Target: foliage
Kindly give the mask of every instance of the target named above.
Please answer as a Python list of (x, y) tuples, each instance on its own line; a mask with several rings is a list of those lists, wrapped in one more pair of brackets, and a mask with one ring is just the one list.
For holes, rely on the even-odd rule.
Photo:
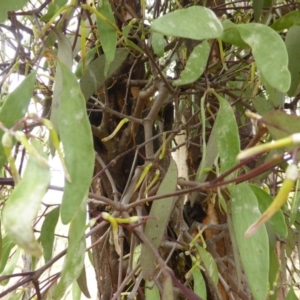
[[(256, 299), (296, 299), (299, 294), (298, 235), (300, 220), (299, 209), (298, 154), (300, 141), (298, 109), (300, 72), (299, 42), (299, 4), (294, 1), (239, 1), (213, 0), (194, 2), (184, 1), (135, 1), (35, 0), (31, 1), (4, 1), (0, 2), (1, 59), (0, 156), (1, 178), (0, 283), (3, 287), (0, 298), (7, 296), (11, 299), (61, 299), (67, 296), (72, 286), (73, 300), (92, 295), (86, 276), (85, 257), (89, 258), (95, 270), (99, 299)], [(65, 175), (62, 189), (49, 183), (53, 173), (53, 156), (59, 158), (59, 167)], [(61, 197), (51, 202), (44, 195), (52, 190), (61, 190)], [(59, 253), (55, 246), (61, 239), (68, 246)], [(60, 234), (61, 222), (67, 229), (67, 237)], [(21, 273), (16, 272), (21, 261), (24, 265)], [(58, 266), (61, 272), (54, 273), (52, 268)], [(21, 280), (11, 282), (15, 276)], [(63, 256), (64, 264), (58, 264)]]

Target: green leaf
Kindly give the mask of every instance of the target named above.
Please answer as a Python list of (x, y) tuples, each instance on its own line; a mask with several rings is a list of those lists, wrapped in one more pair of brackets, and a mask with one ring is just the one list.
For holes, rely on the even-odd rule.
[(86, 248), (85, 243), (85, 238), (84, 231), (85, 233), (86, 211), (86, 204), (83, 200), (76, 214), (76, 215), (70, 224), (68, 239), (68, 248), (66, 256), (64, 262), (60, 280), (55, 288), (53, 300), (54, 299), (58, 300), (62, 298), (64, 294), (67, 289), (80, 275), (82, 271), (84, 263), (85, 252)]
[(59, 9), (69, 1), (67, 0), (56, 0), (54, 1), (53, 1), (49, 4), (47, 13), (40, 18), (40, 21), (46, 21), (50, 20)]
[[(155, 248), (158, 248), (162, 240), (173, 208), (174, 202), (174, 197), (169, 197), (167, 198), (161, 199), (152, 203), (152, 206), (149, 215), (157, 219), (149, 219), (146, 224), (145, 229), (145, 234), (148, 238)], [(176, 164), (172, 158), (167, 172), (157, 192), (157, 195), (161, 195), (171, 193), (175, 191), (177, 182), (178, 172)], [(150, 279), (154, 274), (156, 268), (155, 265), (155, 259), (152, 253), (147, 246), (144, 244), (142, 245), (141, 258), (142, 274), (144, 279)]]
[(193, 278), (194, 288), (193, 290), (195, 294), (199, 296), (204, 300), (208, 299), (207, 298), (206, 284), (204, 280), (203, 276), (199, 268), (194, 268), (192, 272)]
[[(50, 119), (54, 127), (59, 135), (59, 128), (58, 124), (59, 122), (58, 117), (61, 101), (63, 86), (63, 82), (62, 78), (63, 74), (61, 72), (61, 68), (57, 65), (55, 77), (55, 83), (53, 91), (53, 95), (51, 109), (51, 114)], [(72, 50), (71, 45), (68, 39), (62, 33), (58, 31), (54, 31), (57, 38), (58, 44), (58, 60), (63, 63), (71, 70), (72, 66)], [(53, 150), (54, 153), (54, 149)]]
[(296, 294), (294, 290), (293, 286), (291, 286), (286, 298), (284, 299), (287, 300), (298, 300), (299, 298)]
[(10, 0), (8, 1), (0, 1), (0, 23), (3, 23), (7, 18), (7, 12), (10, 11), (15, 11), (23, 8), (28, 1), (29, 0)]
[[(288, 233), (288, 232), (284, 216), (282, 210), (279, 210), (273, 215), (271, 219), (268, 220), (268, 222), (271, 226), (277, 235), (278, 234), (281, 238), (285, 239), (287, 237)], [(255, 185), (251, 184), (249, 186), (255, 194), (257, 198), (260, 212), (263, 213), (270, 205), (273, 201), (273, 198), (261, 188)]]
[[(89, 65), (94, 59), (95, 55), (97, 51), (97, 49), (98, 48), (94, 47), (86, 53), (86, 62), (85, 60), (86, 65)], [(78, 63), (76, 67), (75, 74), (77, 78), (81, 78), (83, 76), (82, 63), (82, 58)]]
[(235, 165), (236, 165), (236, 157), (240, 150), (240, 145), (238, 129), (235, 115), (231, 106), (225, 99), (217, 95), (218, 101), (220, 102), (220, 106), (216, 120), (217, 138), (218, 149), (220, 158), (221, 169), (221, 173), (224, 173)]
[(198, 40), (211, 39), (221, 37), (223, 29), (222, 25), (212, 10), (202, 6), (192, 6), (185, 9), (179, 9), (173, 12), (167, 14), (153, 21), (151, 28), (150, 26), (151, 31), (160, 33), (164, 35), (180, 37), (193, 39)]
[(255, 22), (259, 22), (260, 20), (261, 13), (264, 6), (264, 1), (262, 0), (253, 0), (253, 4), (254, 16)]
[(300, 25), (300, 11), (298, 10), (296, 10), (286, 14), (273, 23), (271, 27), (275, 30), (277, 31), (281, 31), (282, 30), (287, 29), (295, 25)]
[(121, 65), (124, 61), (128, 55), (128, 50), (125, 48), (118, 48), (116, 51), (116, 55), (114, 60), (110, 65), (107, 75), (104, 74), (104, 70), (105, 66), (106, 57), (104, 54), (91, 63), (87, 68), (86, 73), (82, 77), (80, 82), (80, 86), (85, 99), (87, 100), (102, 86), (106, 79), (110, 77)]
[(82, 294), (78, 284), (75, 280), (72, 285), (72, 299), (75, 300), (81, 300), (81, 296)]
[(165, 44), (164, 36), (162, 34), (154, 32), (152, 35), (151, 44), (152, 47), (155, 54), (160, 57), (163, 57), (164, 53), (164, 47), (166, 43)]
[(274, 110), (274, 108), (271, 103), (267, 99), (263, 97), (258, 97), (258, 96), (252, 99), (252, 103), (254, 107), (258, 114), (262, 115), (272, 110)]
[(87, 284), (86, 271), (85, 267), (83, 267), (82, 272), (81, 272), (79, 277), (77, 279), (77, 283), (81, 291), (84, 295), (87, 298), (91, 298), (88, 288)]
[(65, 155), (65, 160), (67, 168), (71, 177), (72, 183), (65, 182), (65, 186), (61, 206), (61, 219), (64, 225), (69, 223), (76, 213), (78, 208), (86, 197), (91, 182), (94, 166), (94, 151), (90, 124), (86, 112), (86, 105), (84, 97), (81, 91), (76, 77), (64, 64), (59, 63), (63, 77), (62, 80), (63, 88), (61, 96), (61, 102), (58, 115), (59, 119), (59, 130)]
[(57, 207), (47, 214), (43, 223), (41, 230), (40, 241), (42, 245), (43, 249), (43, 254), (45, 262), (46, 263), (52, 258), (53, 246), (55, 234), (55, 229), (58, 221), (59, 215), (59, 207)]
[(15, 244), (9, 237), (8, 235), (5, 235), (2, 240), (2, 252), (0, 264), (0, 274), (3, 271), (7, 263), (8, 259), (10, 255), (11, 250), (14, 248)]
[(210, 47), (207, 41), (205, 40), (194, 48), (188, 59), (184, 70), (180, 73), (180, 78), (174, 81), (173, 85), (177, 86), (186, 84), (194, 82), (202, 75), (205, 69), (207, 64), (207, 60), (209, 56), (210, 51)]
[(288, 57), (285, 45), (280, 35), (269, 27), (261, 24), (250, 23), (248, 24), (242, 24), (235, 27), (239, 30), (240, 35), (244, 42), (250, 46), (259, 72), (264, 81), (265, 81), (272, 87), (281, 92), (287, 92), (289, 89), (291, 80), (290, 73), (288, 69)]
[[(4, 124), (5, 127), (10, 128), (18, 121), (24, 117), (31, 99), (33, 93), (36, 75), (36, 72), (32, 72), (31, 74), (27, 76), (19, 86), (12, 92), (8, 95), (0, 111), (0, 122)], [(0, 143), (0, 168), (1, 170), (6, 160), (6, 156), (3, 148), (2, 143)], [(0, 130), (0, 140), (2, 140), (3, 132), (4, 131)]]
[[(116, 51), (117, 39), (117, 34), (116, 29), (112, 27), (109, 23), (97, 17), (97, 26), (99, 35), (99, 39), (101, 43), (102, 48), (106, 58), (106, 61), (104, 73), (106, 76), (109, 69), (109, 65), (114, 59)], [(108, 20), (115, 25), (115, 20), (114, 15), (112, 11), (110, 1), (108, 0), (102, 0), (98, 2), (97, 11), (103, 15)]]
[(150, 281), (146, 280), (145, 283), (145, 296), (146, 300), (160, 300), (160, 294), (157, 285), (153, 282), (155, 281)]
[(174, 296), (173, 287), (172, 279), (170, 275), (167, 275), (164, 280), (163, 285), (162, 299), (174, 300)]
[[(33, 232), (32, 223), (36, 217), (43, 197), (47, 191), (50, 180), (50, 172), (49, 168), (42, 165), (36, 160), (36, 158), (30, 155), (28, 161), (23, 177), (12, 192), (4, 206), (2, 213), (2, 220), (5, 230), (11, 239), (13, 241), (20, 247), (33, 256), (38, 256), (42, 255), (42, 249), (40, 245), (37, 241)], [(34, 140), (31, 144), (36, 148), (40, 155), (47, 159), (47, 155), (42, 150), (42, 146)]]
[(268, 238), (265, 226), (262, 226), (257, 233), (250, 237), (246, 238), (244, 234), (248, 227), (254, 223), (261, 215), (258, 206), (256, 197), (251, 188), (246, 183), (242, 183), (235, 186), (231, 195), (232, 197), (231, 204), (233, 225), (240, 254), (242, 263), (254, 300), (266, 299), (268, 288), (269, 264), (269, 245)]
[[(20, 248), (17, 248), (14, 252), (5, 266), (4, 270), (2, 271), (1, 276), (9, 275), (13, 274), (14, 271), (19, 260), (20, 254)], [(0, 285), (5, 286), (9, 281), (9, 279), (5, 279), (7, 280), (2, 280), (0, 283)]]
[(295, 94), (300, 81), (300, 62), (299, 58), (300, 40), (300, 26), (294, 26), (289, 29), (289, 30), (286, 35), (285, 43), (289, 59), (288, 67), (291, 74), (291, 85), (289, 90), (288, 91), (288, 96), (292, 97)]
[(239, 26), (228, 20), (227, 19), (223, 21), (223, 33), (221, 37), (220, 37), (224, 42), (229, 43), (236, 46), (243, 47), (247, 47), (248, 45), (243, 41), (237, 28)]
[(201, 262), (203, 262), (206, 271), (208, 276), (210, 277), (213, 283), (214, 283), (216, 287), (219, 280), (217, 264), (211, 254), (202, 247), (196, 244), (195, 243), (195, 247), (196, 247), (201, 259)]

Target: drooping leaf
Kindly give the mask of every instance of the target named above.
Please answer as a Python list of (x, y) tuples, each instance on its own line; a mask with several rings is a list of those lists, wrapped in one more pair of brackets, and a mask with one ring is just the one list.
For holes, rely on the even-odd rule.
[(217, 38), (221, 36), (223, 30), (222, 25), (212, 10), (202, 6), (192, 6), (185, 9), (180, 9), (169, 13), (161, 17), (154, 20), (150, 28), (151, 31), (160, 33), (164, 35), (180, 37), (193, 39), (197, 40), (210, 39)]
[(288, 67), (291, 74), (291, 85), (289, 90), (288, 91), (288, 96), (292, 97), (295, 93), (300, 82), (300, 62), (299, 58), (300, 40), (300, 26), (294, 26), (289, 29), (289, 30), (286, 35), (285, 44), (286, 46), (289, 59)]
[(166, 276), (166, 278), (164, 280), (163, 286), (162, 299), (174, 300), (173, 284), (172, 281), (171, 276)]
[(87, 283), (86, 271), (85, 266), (84, 266), (80, 275), (77, 279), (77, 283), (81, 291), (84, 295), (85, 297), (90, 298), (91, 298), (88, 288)]
[[(33, 256), (40, 256), (42, 253), (42, 248), (35, 238), (32, 226), (32, 222), (36, 218), (42, 199), (48, 188), (50, 181), (50, 172), (49, 168), (40, 164), (36, 159), (36, 158), (30, 155), (28, 161), (23, 177), (12, 192), (3, 209), (2, 214), (2, 220), (5, 230), (10, 238), (20, 247)], [(43, 156), (46, 160), (47, 156), (43, 153), (41, 145), (33, 140), (33, 144), (41, 156)]]
[[(63, 82), (62, 78), (63, 74), (61, 72), (61, 68), (57, 65), (55, 77), (55, 82), (53, 92), (51, 111), (50, 119), (54, 127), (59, 135), (58, 117), (60, 106), (62, 94), (63, 86)], [(54, 31), (57, 38), (58, 46), (58, 60), (63, 63), (71, 70), (72, 64), (72, 50), (71, 45), (68, 39), (62, 33), (58, 31)]]
[(76, 76), (63, 64), (59, 63), (63, 77), (62, 80), (63, 88), (61, 96), (61, 102), (58, 115), (59, 119), (59, 129), (65, 155), (65, 160), (67, 168), (71, 177), (72, 182), (65, 182), (65, 186), (61, 206), (61, 219), (64, 224), (69, 223), (76, 213), (78, 208), (87, 194), (91, 182), (94, 165), (94, 152), (91, 129), (88, 118), (86, 114), (86, 108), (84, 96), (81, 92)]
[(75, 280), (72, 285), (72, 299), (75, 300), (81, 300), (81, 296), (82, 294), (78, 284)]
[(251, 47), (254, 58), (261, 77), (272, 87), (281, 92), (287, 92), (290, 87), (291, 77), (288, 68), (288, 57), (285, 45), (281, 37), (273, 30), (269, 27), (261, 24), (250, 23), (248, 24), (242, 24), (235, 27), (239, 30), (240, 35), (244, 42), (248, 44)]
[(202, 261), (205, 267), (207, 274), (216, 286), (219, 280), (218, 274), (218, 270), (216, 262), (210, 253), (207, 251), (202, 247), (195, 244), (196, 247)]
[(25, 5), (29, 0), (11, 0), (9, 1), (0, 1), (0, 23), (4, 22), (7, 18), (7, 12), (10, 11), (15, 11), (23, 8)]
[[(27, 76), (17, 88), (7, 96), (4, 103), (1, 108), (0, 113), (0, 122), (4, 124), (5, 127), (10, 128), (18, 121), (23, 117), (24, 117), (33, 94), (34, 86), (35, 82), (36, 72), (32, 72), (31, 74)], [(1, 142), (0, 145), (0, 168), (1, 170), (6, 160), (6, 156)], [(4, 131), (0, 130), (0, 140), (2, 140), (3, 132)]]
[(264, 1), (262, 0), (253, 0), (253, 4), (254, 16), (255, 22), (259, 22), (260, 20), (261, 13), (264, 6)]
[(240, 145), (238, 129), (235, 116), (232, 108), (230, 104), (223, 97), (217, 96), (220, 106), (216, 120), (217, 140), (219, 156), (220, 156), (221, 173), (224, 173), (235, 165), (236, 165), (236, 157), (240, 150)]
[(178, 86), (194, 82), (195, 81), (202, 75), (206, 67), (207, 61), (210, 51), (210, 47), (207, 41), (205, 40), (194, 48), (187, 61), (185, 68), (181, 73), (180, 78), (174, 81), (172, 85)]
[[(173, 206), (174, 197), (169, 197), (167, 198), (161, 199), (152, 203), (152, 206), (149, 215), (157, 219), (149, 219), (146, 224), (145, 229), (145, 234), (148, 238), (155, 248), (158, 248), (161, 242), (166, 229)], [(176, 164), (172, 158), (170, 164), (170, 165), (164, 178), (157, 192), (157, 195), (161, 195), (171, 193), (176, 190), (177, 178), (177, 168)], [(147, 246), (143, 243), (141, 254), (141, 262), (143, 278), (147, 279), (151, 279), (154, 274), (155, 270), (155, 259), (152, 253)]]
[(2, 240), (2, 252), (0, 264), (0, 274), (3, 271), (7, 263), (11, 251), (15, 245), (15, 243), (10, 239), (8, 235), (5, 235)]
[(254, 107), (258, 114), (262, 115), (274, 109), (273, 105), (267, 99), (263, 97), (256, 97), (252, 99), (252, 103)]
[[(20, 255), (20, 248), (17, 248), (13, 253), (9, 260), (6, 264), (4, 269), (1, 273), (1, 276), (10, 275), (14, 272), (15, 269), (19, 259)], [(0, 285), (4, 286), (8, 284), (9, 280), (10, 279), (5, 279), (7, 280), (2, 280), (0, 283)]]
[(71, 222), (70, 225), (68, 237), (68, 248), (61, 273), (61, 277), (55, 289), (54, 294), (54, 299), (58, 300), (62, 298), (64, 294), (67, 289), (80, 275), (82, 271), (84, 263), (85, 251), (86, 249), (85, 244), (85, 238), (84, 231), (85, 233), (86, 211), (86, 205), (85, 201), (82, 201), (76, 215)]
[(285, 299), (286, 300), (298, 300), (299, 298), (296, 294), (294, 290), (293, 286), (291, 286), (287, 295)]
[(199, 268), (194, 268), (192, 272), (193, 277), (194, 287), (193, 289), (195, 294), (201, 297), (201, 299), (206, 300), (207, 298), (206, 284), (204, 280), (203, 276)]
[(162, 34), (154, 32), (152, 35), (151, 44), (151, 45), (153, 49), (154, 53), (160, 57), (163, 57), (164, 53), (164, 49), (165, 43), (164, 36)]
[(160, 300), (160, 294), (157, 285), (153, 282), (155, 281), (150, 281), (146, 280), (145, 283), (145, 296), (146, 300)]
[[(285, 239), (287, 237), (288, 233), (286, 224), (284, 216), (282, 210), (278, 210), (272, 217), (268, 222), (272, 227), (276, 234), (278, 234), (281, 238)], [(266, 192), (261, 188), (255, 185), (250, 184), (250, 187), (255, 194), (257, 198), (260, 211), (262, 213), (268, 208), (273, 201), (273, 198)]]
[[(104, 73), (106, 77), (109, 69), (109, 65), (114, 59), (116, 51), (117, 39), (117, 34), (116, 29), (112, 27), (112, 25), (105, 21), (97, 17), (97, 26), (99, 35), (99, 39), (101, 43), (102, 48), (105, 55), (106, 60)], [(112, 10), (111, 5), (109, 0), (98, 1), (97, 11), (103, 15), (110, 22), (115, 25), (115, 21), (114, 14)]]
[(243, 266), (254, 300), (266, 299), (268, 288), (269, 264), (269, 245), (268, 238), (265, 226), (262, 226), (257, 233), (250, 237), (244, 237), (245, 232), (251, 224), (252, 224), (261, 216), (258, 206), (257, 200), (255, 195), (249, 186), (245, 183), (242, 183), (235, 186), (231, 194), (232, 198), (231, 202), (232, 218), (234, 230)]
[(66, 4), (68, 0), (56, 0), (54, 1), (53, 1), (49, 4), (47, 13), (40, 18), (41, 21), (46, 21), (50, 20), (61, 7)]
[(237, 28), (238, 25), (235, 24), (229, 20), (228, 21), (227, 19), (223, 21), (223, 33), (221, 37), (220, 37), (224, 42), (229, 43), (236, 46), (242, 47), (246, 47), (248, 46), (243, 40), (241, 37)]
[(277, 31), (281, 31), (282, 30), (287, 29), (295, 25), (300, 25), (300, 11), (298, 10), (296, 10), (286, 14), (274, 22), (271, 27), (275, 30)]
[(45, 262), (48, 262), (52, 257), (55, 229), (58, 221), (59, 215), (59, 207), (57, 207), (47, 214), (43, 223), (41, 230), (40, 240), (43, 248), (43, 254)]
[(267, 83), (272, 87), (281, 92), (287, 92), (290, 87), (291, 77), (288, 68), (288, 56), (286, 48), (282, 39), (276, 32), (266, 25), (256, 23), (242, 24), (237, 25), (227, 20), (223, 22), (224, 29), (224, 33), (221, 38), (224, 41), (238, 46), (242, 46), (246, 44), (251, 47), (253, 55), (255, 59), (256, 65), (263, 82)]
[(126, 58), (128, 54), (128, 50), (125, 48), (117, 48), (115, 58), (110, 64), (109, 69), (106, 76), (104, 73), (105, 63), (106, 59), (104, 54), (92, 62), (87, 68), (86, 73), (82, 77), (80, 82), (80, 86), (85, 99), (88, 100), (103, 84), (107, 78), (108, 78), (119, 68)]
[[(94, 47), (86, 53), (86, 55), (85, 62), (86, 66), (90, 64), (93, 60), (95, 56), (97, 49), (98, 48)], [(76, 66), (75, 74), (77, 78), (81, 78), (83, 76), (83, 72), (82, 66), (83, 68), (82, 61), (81, 59)]]

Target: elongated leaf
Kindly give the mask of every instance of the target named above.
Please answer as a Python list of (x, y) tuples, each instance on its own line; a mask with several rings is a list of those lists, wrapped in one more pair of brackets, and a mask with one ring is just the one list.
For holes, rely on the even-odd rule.
[(64, 5), (69, 1), (67, 0), (55, 0), (50, 3), (48, 7), (48, 12), (39, 19), (42, 21), (47, 21), (52, 18), (57, 11)]
[(194, 268), (193, 273), (192, 271), (194, 286), (194, 293), (199, 296), (204, 300), (208, 299), (207, 298), (206, 284), (204, 280), (203, 276), (199, 268)]
[(65, 181), (65, 185), (61, 208), (61, 219), (64, 224), (69, 223), (76, 213), (78, 208), (87, 194), (91, 182), (94, 165), (94, 153), (91, 130), (88, 118), (86, 112), (85, 100), (82, 94), (75, 75), (63, 64), (59, 63), (63, 77), (62, 81), (63, 85), (62, 95), (62, 99), (59, 110), (59, 129), (65, 155), (65, 159), (66, 165), (72, 180), (71, 183)]
[[(51, 113), (50, 119), (54, 127), (58, 134), (59, 134), (58, 116), (59, 112), (63, 88), (63, 84), (61, 68), (57, 65), (55, 77), (55, 83), (53, 91), (53, 96), (52, 100)], [(62, 33), (58, 31), (54, 31), (57, 38), (58, 44), (58, 60), (63, 63), (71, 70), (72, 64), (72, 50), (71, 45), (69, 41)]]
[(236, 25), (229, 21), (224, 21), (223, 25), (224, 27), (224, 33), (221, 38), (226, 42), (239, 46), (243, 46), (246, 44), (252, 48), (252, 52), (256, 62), (257, 68), (263, 81), (268, 83), (272, 87), (281, 92), (287, 92), (290, 87), (291, 79), (288, 67), (288, 55), (283, 40), (276, 32), (266, 25), (253, 23)]
[[(287, 237), (288, 233), (286, 224), (284, 216), (282, 210), (278, 210), (272, 217), (268, 222), (272, 227), (276, 234), (278, 234), (281, 238), (285, 239)], [(251, 184), (250, 187), (257, 197), (259, 208), (262, 214), (267, 208), (268, 208), (273, 201), (273, 198), (267, 193), (264, 190), (257, 186)]]
[[(27, 76), (21, 84), (12, 92), (8, 95), (0, 111), (0, 122), (4, 124), (8, 128), (10, 128), (25, 115), (32, 96), (35, 82), (36, 72), (32, 72), (31, 74)], [(2, 169), (4, 162), (5, 164), (6, 158), (3, 147), (1, 142), (0, 144), (0, 169)], [(2, 140), (3, 133), (0, 129), (0, 140)]]
[(85, 265), (82, 270), (82, 271), (77, 279), (77, 283), (81, 291), (84, 295), (85, 297), (90, 298), (91, 298), (88, 288), (87, 283), (86, 272)]
[(264, 6), (264, 1), (262, 0), (253, 0), (253, 4), (254, 16), (255, 22), (259, 22), (260, 20), (261, 13)]
[(180, 9), (173, 12), (167, 14), (153, 21), (151, 27), (151, 31), (160, 33), (164, 35), (180, 37), (193, 39), (197, 40), (210, 39), (217, 38), (221, 36), (223, 30), (222, 25), (212, 10), (209, 9), (202, 6), (192, 6), (185, 9)]
[(248, 24), (242, 24), (235, 27), (239, 30), (240, 35), (244, 42), (250, 46), (258, 69), (264, 81), (265, 81), (271, 86), (281, 92), (287, 92), (290, 87), (291, 77), (288, 68), (288, 57), (285, 45), (281, 37), (273, 30), (269, 27), (261, 24), (250, 23)]
[(166, 276), (166, 277), (164, 281), (163, 286), (162, 299), (174, 300), (173, 284), (172, 281), (171, 276)]
[(291, 85), (288, 94), (290, 97), (294, 96), (300, 81), (300, 62), (299, 58), (300, 40), (300, 26), (294, 26), (289, 29), (289, 30), (286, 35), (285, 44), (286, 46), (289, 59), (288, 67), (291, 74)]
[(69, 231), (68, 248), (63, 267), (60, 280), (57, 285), (54, 292), (54, 299), (58, 300), (62, 298), (64, 294), (67, 289), (80, 275), (82, 271), (84, 262), (85, 252), (85, 238), (84, 231), (85, 233), (86, 211), (86, 204), (84, 200), (80, 206), (74, 219), (71, 221)]
[(160, 300), (160, 294), (158, 288), (154, 282), (155, 281), (150, 281), (146, 280), (145, 283), (145, 296), (146, 300)]
[(245, 47), (247, 47), (247, 45), (243, 40), (240, 35), (238, 30), (237, 27), (239, 26), (228, 20), (227, 19), (223, 21), (223, 33), (221, 37), (221, 38), (224, 42), (232, 44), (236, 46)]
[(9, 11), (13, 11), (21, 9), (29, 0), (12, 0), (8, 1), (0, 1), (0, 23), (4, 22), (7, 18), (7, 12)]
[(207, 274), (211, 279), (216, 286), (219, 280), (218, 273), (218, 269), (215, 261), (211, 254), (204, 249), (203, 247), (199, 246), (196, 243), (195, 247), (196, 246), (198, 252), (207, 272)]
[[(145, 233), (148, 238), (155, 248), (158, 248), (161, 242), (167, 226), (174, 203), (174, 197), (170, 197), (153, 202), (149, 215), (157, 219), (151, 219), (147, 221), (145, 228)], [(167, 172), (157, 192), (157, 195), (161, 195), (174, 192), (176, 190), (177, 176), (177, 172), (178, 173), (176, 164), (172, 158)], [(147, 279), (151, 279), (154, 274), (155, 270), (155, 259), (152, 253), (147, 246), (143, 244), (141, 254), (141, 262), (143, 278)]]
[[(97, 26), (99, 34), (99, 39), (106, 58), (105, 70), (104, 73), (106, 76), (109, 69), (109, 65), (114, 59), (116, 51), (117, 39), (117, 34), (116, 29), (109, 24), (105, 21), (97, 17)], [(108, 20), (115, 25), (115, 20), (114, 15), (112, 11), (110, 1), (108, 0), (98, 1), (97, 11), (102, 14)]]
[(52, 257), (55, 230), (58, 221), (59, 215), (59, 207), (57, 207), (47, 214), (43, 223), (41, 230), (40, 240), (44, 251), (43, 254), (45, 262), (48, 262)]
[(154, 32), (152, 35), (151, 44), (152, 47), (154, 51), (154, 53), (160, 57), (163, 57), (164, 53), (164, 49), (165, 43), (164, 36), (162, 34)]
[(293, 286), (291, 286), (286, 298), (284, 299), (287, 300), (297, 300), (299, 299), (294, 290)]
[[(2, 212), (2, 220), (5, 230), (11, 239), (13, 241), (20, 247), (22, 247), (25, 251), (34, 256), (40, 256), (42, 253), (42, 248), (35, 238), (32, 227), (32, 221), (36, 218), (42, 199), (48, 188), (50, 181), (50, 171), (48, 167), (43, 166), (39, 163), (37, 161), (35, 157), (30, 156), (22, 179), (14, 189), (6, 203)], [(38, 152), (46, 159), (48, 157), (43, 153), (41, 145), (37, 143), (33, 143)]]
[(1, 274), (6, 265), (11, 251), (15, 245), (16, 244), (12, 241), (11, 240), (8, 235), (6, 235), (3, 237), (2, 244), (2, 252), (0, 264), (0, 272)]
[(223, 97), (217, 96), (219, 103), (220, 101), (220, 106), (217, 117), (216, 121), (217, 137), (218, 135), (217, 141), (219, 154), (220, 158), (221, 168), (221, 172), (223, 173), (233, 167), (236, 163), (236, 157), (240, 150), (240, 145), (238, 129), (235, 116), (231, 106)]
[(273, 23), (271, 27), (275, 30), (277, 31), (281, 31), (282, 30), (287, 29), (295, 25), (300, 25), (300, 11), (298, 10), (296, 10), (286, 14)]
[(110, 66), (106, 76), (104, 72), (106, 57), (107, 56), (103, 55), (98, 58), (89, 65), (84, 76), (83, 75), (80, 82), (80, 86), (85, 99), (88, 100), (103, 84), (107, 78), (108, 78), (119, 68), (126, 58), (128, 54), (128, 50), (125, 48), (118, 48), (116, 51), (116, 55), (113, 61)]
[(264, 226), (261, 227), (257, 233), (250, 237), (246, 238), (245, 239), (244, 234), (248, 227), (256, 221), (261, 216), (258, 206), (257, 200), (255, 195), (251, 189), (246, 183), (241, 183), (243, 184), (236, 185), (232, 193), (231, 210), (232, 208), (232, 219), (237, 242), (244, 270), (247, 277), (250, 289), (254, 300), (266, 299), (267, 295), (268, 287), (269, 263), (269, 246), (268, 237)]
[(201, 44), (196, 46), (193, 50), (189, 57), (184, 70), (180, 73), (180, 78), (174, 81), (173, 85), (177, 86), (186, 84), (191, 83), (197, 80), (203, 73), (206, 67), (207, 61), (210, 51), (210, 47), (207, 41), (206, 40), (201, 43)]
[[(14, 272), (15, 269), (19, 259), (20, 255), (20, 248), (17, 248), (14, 252), (5, 266), (4, 270), (2, 271), (1, 276), (10, 275)], [(0, 285), (4, 286), (8, 284), (9, 280), (10, 279), (7, 279), (0, 282)]]

